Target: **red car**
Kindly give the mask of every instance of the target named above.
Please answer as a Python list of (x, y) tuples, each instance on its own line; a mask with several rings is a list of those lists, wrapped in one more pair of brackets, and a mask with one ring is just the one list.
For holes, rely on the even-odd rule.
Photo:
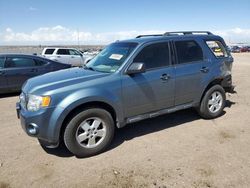
[(249, 47), (245, 46), (247, 47), (242, 47), (240, 50), (240, 52), (249, 52)]

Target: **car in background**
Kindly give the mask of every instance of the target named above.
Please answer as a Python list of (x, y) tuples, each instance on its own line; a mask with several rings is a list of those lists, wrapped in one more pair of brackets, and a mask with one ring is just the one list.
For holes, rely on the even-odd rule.
[(70, 68), (71, 66), (50, 60), (48, 59), (33, 55), (13, 54), (0, 54), (0, 94), (7, 93), (17, 92), (20, 91), (22, 86), (24, 82), (30, 78), (50, 72), (59, 70), (64, 69)]
[(230, 51), (233, 53), (240, 53), (241, 52), (241, 48), (238, 46), (232, 46)]
[(247, 46), (243, 46), (242, 48), (241, 46), (240, 52), (249, 52), (249, 47)]
[(62, 63), (71, 65), (72, 66), (84, 66), (82, 65), (86, 64), (86, 59), (80, 51), (76, 49), (72, 48), (65, 48), (51, 47), (47, 47), (49, 48), (44, 48), (42, 52), (42, 56), (52, 60), (57, 61)]

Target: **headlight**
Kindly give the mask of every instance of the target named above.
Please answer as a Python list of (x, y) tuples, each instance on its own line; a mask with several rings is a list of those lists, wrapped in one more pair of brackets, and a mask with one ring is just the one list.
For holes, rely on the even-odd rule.
[(28, 102), (27, 107), (28, 111), (37, 111), (41, 108), (44, 107), (48, 107), (50, 104), (51, 98), (48, 96), (43, 96), (29, 95), (28, 100)]

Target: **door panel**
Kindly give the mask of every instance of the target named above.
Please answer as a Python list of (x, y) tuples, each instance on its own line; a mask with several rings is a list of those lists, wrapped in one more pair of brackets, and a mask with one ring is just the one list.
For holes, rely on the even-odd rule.
[(179, 40), (181, 41), (176, 41), (174, 42), (178, 61), (176, 65), (176, 80), (175, 101), (175, 105), (179, 105), (192, 102), (196, 100), (200, 94), (200, 92), (202, 88), (202, 78), (203, 74), (206, 74), (207, 68), (204, 63), (205, 62), (203, 56), (202, 48), (200, 46), (197, 41), (191, 40)]
[[(174, 106), (174, 87), (175, 83), (174, 78), (174, 69), (171, 67), (167, 68), (161, 68), (163, 69), (149, 71), (141, 74), (131, 75), (133, 76), (125, 75), (122, 79), (123, 96), (124, 112), (126, 117), (129, 117), (141, 114), (158, 110)], [(160, 78), (165, 74), (168, 75), (169, 79), (165, 81)]]
[(56, 59), (60, 62), (66, 64), (71, 64), (71, 57), (68, 49), (58, 49), (57, 52)]
[(69, 50), (71, 63), (73, 66), (78, 66), (83, 65), (83, 59), (80, 53), (77, 51), (73, 49), (71, 49)]
[(33, 59), (24, 57), (7, 57), (5, 65), (6, 66), (5, 71), (5, 75), (7, 79), (7, 83), (9, 88), (13, 90), (20, 90), (24, 82), (28, 79), (37, 75), (38, 73), (38, 69), (37, 69), (35, 61)]
[(197, 62), (192, 64), (178, 65), (176, 68), (176, 84), (175, 97), (176, 95), (175, 101), (175, 105), (179, 105), (187, 103), (193, 102), (200, 93), (201, 85), (201, 69), (203, 64), (202, 60), (201, 62)]
[(141, 114), (155, 111), (171, 107), (174, 105), (174, 98), (175, 76), (174, 67), (171, 66), (170, 49), (168, 42), (158, 42), (146, 45), (136, 56), (132, 62), (143, 62), (146, 68), (146, 72), (144, 73), (129, 75), (124, 75), (122, 79), (123, 94), (124, 112), (127, 118), (129, 117)]

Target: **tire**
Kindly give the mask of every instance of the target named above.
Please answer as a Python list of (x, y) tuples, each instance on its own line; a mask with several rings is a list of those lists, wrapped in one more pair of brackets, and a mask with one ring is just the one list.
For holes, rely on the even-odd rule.
[(219, 85), (215, 85), (208, 89), (203, 97), (199, 107), (198, 108), (198, 112), (200, 116), (206, 119), (212, 119), (221, 116), (224, 108), (226, 99), (225, 90)]
[(95, 155), (100, 153), (104, 151), (110, 144), (113, 138), (115, 128), (113, 119), (110, 113), (103, 109), (97, 108), (91, 108), (80, 112), (75, 115), (70, 121), (66, 127), (64, 134), (64, 142), (69, 151), (73, 153), (76, 157), (87, 157)]

